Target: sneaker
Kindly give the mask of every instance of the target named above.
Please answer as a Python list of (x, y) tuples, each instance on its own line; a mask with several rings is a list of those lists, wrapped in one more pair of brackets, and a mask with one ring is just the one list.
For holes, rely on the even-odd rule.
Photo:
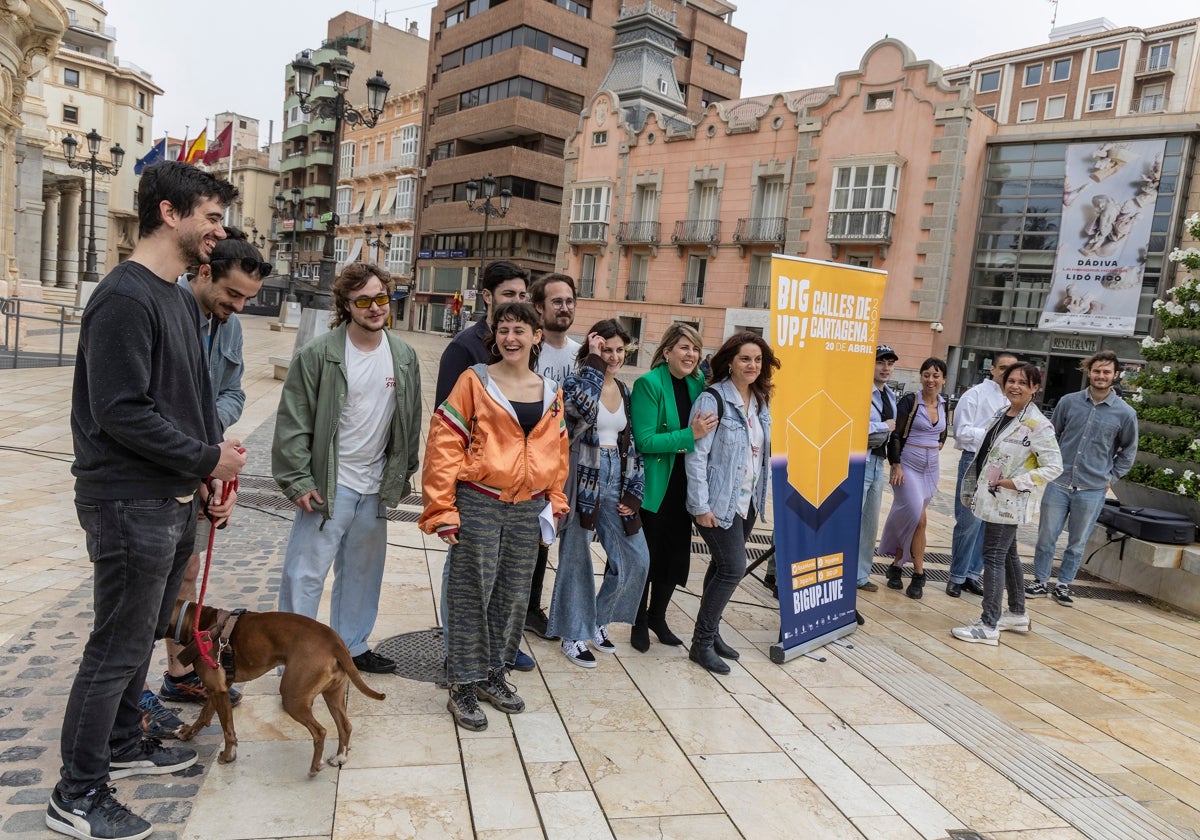
[(1036, 580), (1025, 587), (1025, 593), (1026, 597), (1042, 597), (1048, 594), (1049, 590), (1047, 582)]
[(856, 586), (858, 590), (868, 592), (874, 592), (878, 591), (878, 585), (869, 580)]
[(46, 826), (53, 831), (83, 840), (98, 840), (105, 837), (114, 840), (141, 840), (152, 834), (153, 828), (149, 822), (134, 814), (114, 798), (115, 788), (106, 785), (89, 791), (85, 795), (65, 800), (56, 789), (52, 792), (45, 819)]
[(178, 732), (184, 725), (183, 721), (170, 709), (163, 705), (156, 695), (150, 689), (144, 689), (138, 704), (143, 713), (141, 723), (143, 737), (152, 738), (176, 738)]
[(529, 655), (518, 649), (513, 661), (514, 662), (506, 663), (510, 669), (523, 672), (528, 672), (533, 671), (536, 666), (535, 660)]
[(569, 660), (582, 667), (587, 668), (593, 668), (597, 666), (597, 661), (585, 642), (580, 640), (562, 640), (562, 652)]
[(109, 779), (114, 780), (140, 775), (159, 775), (177, 772), (193, 765), (197, 759), (197, 751), (184, 747), (165, 747), (157, 738), (144, 738), (122, 755), (115, 754), (110, 758)]
[(479, 731), (486, 729), (488, 724), (486, 716), (479, 705), (476, 692), (476, 684), (453, 684), (449, 690), (449, 696), (447, 707), (458, 725), (466, 730)]
[(998, 631), (1014, 631), (1022, 633), (1026, 633), (1030, 631), (1031, 627), (1031, 621), (1028, 614), (1017, 615), (1007, 611), (1005, 611), (1001, 616), (996, 627)]
[(991, 628), (979, 621), (972, 625), (952, 629), (952, 635), (957, 639), (971, 643), (980, 643), (994, 646), (998, 645), (999, 635), (999, 629)]
[(522, 712), (526, 706), (523, 699), (518, 696), (505, 678), (505, 669), (489, 669), (487, 680), (475, 684), (476, 692), (478, 699), (485, 700), (498, 710), (507, 714), (514, 714)]
[(532, 610), (527, 611), (524, 624), (524, 629), (532, 632), (544, 639), (550, 640), (556, 638), (548, 634), (548, 617), (544, 610), (537, 608)]
[(611, 640), (607, 632), (606, 626), (597, 626), (593, 634), (592, 641), (597, 650), (607, 653), (615, 654), (617, 650), (616, 646)]
[[(162, 686), (158, 693), (159, 697), (168, 702), (185, 702), (202, 704), (206, 702), (208, 698), (206, 690), (198, 675), (193, 671), (182, 677), (173, 677), (168, 673), (164, 673)], [(242, 699), (242, 692), (230, 685), (229, 690), (229, 696), (231, 707), (236, 707)]]
[(371, 650), (367, 651), (351, 658), (359, 672), (377, 674), (394, 673), (396, 665), (395, 661)]
[(1065, 606), (1073, 606), (1073, 599), (1070, 593), (1070, 589), (1068, 585), (1058, 584), (1054, 588), (1052, 594), (1053, 600), (1059, 604)]

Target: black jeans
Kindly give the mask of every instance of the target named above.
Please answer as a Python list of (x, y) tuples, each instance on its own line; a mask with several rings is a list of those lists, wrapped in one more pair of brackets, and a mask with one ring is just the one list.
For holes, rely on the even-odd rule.
[(724, 611), (745, 574), (747, 557), (746, 544), (756, 517), (752, 504), (745, 519), (736, 514), (729, 528), (709, 528), (697, 525), (697, 529), (709, 548), (712, 559), (706, 573), (692, 641), (693, 647), (710, 647), (718, 633), (720, 621)]
[(165, 633), (193, 545), (197, 512), (195, 499), (183, 504), (174, 498), (143, 500), (99, 500), (76, 497), (77, 516), (85, 534), (94, 577), (94, 625), (87, 642), (68, 699), (61, 734), (62, 769), (58, 790), (63, 797), (76, 797), (107, 781), (111, 755), (125, 750), (141, 740), (139, 700), (147, 674), (150, 652), (157, 637)]
[(982, 620), (988, 627), (995, 628), (1000, 617), (1004, 591), (1007, 587), (1010, 612), (1020, 615), (1025, 613), (1025, 598), (1022, 566), (1017, 553), (1016, 542), (1017, 525), (985, 522), (983, 540), (983, 584), (984, 588)]

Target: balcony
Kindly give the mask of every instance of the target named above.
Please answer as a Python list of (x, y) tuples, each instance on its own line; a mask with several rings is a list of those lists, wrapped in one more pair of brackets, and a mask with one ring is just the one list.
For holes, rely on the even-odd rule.
[(844, 211), (830, 210), (829, 214), (826, 241), (834, 246), (833, 252), (836, 259), (837, 244), (860, 244), (884, 246), (883, 254), (886, 258), (886, 246), (891, 245), (891, 232), (894, 213), (886, 210), (856, 210)]
[(752, 243), (767, 243), (782, 242), (784, 239), (787, 221), (785, 217), (756, 217), (739, 219), (733, 238), (735, 242)]
[(1164, 112), (1166, 109), (1166, 100), (1164, 95), (1159, 94), (1131, 99), (1130, 107), (1130, 113), (1139, 114)]
[(703, 281), (685, 281), (682, 288), (681, 298), (680, 303), (688, 305), (703, 305), (704, 301), (704, 285)]
[(1138, 60), (1135, 69), (1135, 78), (1143, 78), (1162, 75), (1173, 75), (1175, 71), (1175, 56), (1155, 56), (1151, 55)]
[(632, 244), (659, 244), (659, 221), (634, 221), (632, 222), (621, 222), (618, 228), (617, 241), (625, 245)]
[(628, 301), (645, 301), (646, 297), (646, 288), (647, 284), (645, 280), (638, 280), (630, 279), (627, 283), (625, 298)]
[(762, 284), (751, 284), (746, 287), (744, 294), (744, 298), (743, 307), (750, 308), (765, 309), (769, 308), (770, 296), (770, 289), (768, 285)]
[(573, 245), (603, 245), (607, 243), (608, 222), (574, 222), (569, 225), (568, 241)]
[(577, 297), (591, 299), (595, 297), (595, 276), (583, 277), (578, 278)]
[(672, 236), (672, 243), (679, 245), (696, 244), (715, 245), (720, 241), (720, 221), (716, 219), (688, 219), (675, 222), (674, 232)]

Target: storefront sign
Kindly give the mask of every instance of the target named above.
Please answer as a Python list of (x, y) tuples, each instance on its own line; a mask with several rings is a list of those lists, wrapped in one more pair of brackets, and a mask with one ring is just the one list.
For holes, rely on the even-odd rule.
[(1094, 337), (1090, 338), (1071, 336), (1054, 336), (1051, 340), (1051, 351), (1077, 352), (1090, 354), (1099, 351), (1099, 339)]

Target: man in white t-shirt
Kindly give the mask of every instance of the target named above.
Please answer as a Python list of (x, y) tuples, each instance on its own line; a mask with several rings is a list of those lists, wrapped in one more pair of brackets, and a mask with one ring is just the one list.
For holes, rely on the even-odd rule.
[[(529, 289), (529, 298), (543, 319), (543, 338), (537, 361), (540, 374), (562, 385), (567, 376), (575, 372), (580, 343), (566, 335), (575, 320), (576, 291), (573, 279), (565, 274), (551, 273), (536, 280)], [(525, 628), (544, 638), (550, 638), (547, 634), (548, 617), (540, 604), (549, 549), (541, 544), (532, 579)]]
[(374, 673), (392, 672), (395, 662), (371, 650), (367, 642), (376, 620), (387, 545), (386, 511), (410, 492), (410, 479), (418, 466), (421, 407), (420, 378), (416, 352), (385, 329), (392, 283), (387, 272), (372, 264), (353, 263), (345, 268), (332, 287), (336, 309), (334, 329), (304, 345), (292, 362), (281, 395), (272, 450), (272, 474), (286, 496), (297, 505), (280, 584), (279, 609), (315, 618), (330, 566), (334, 573), (329, 625), (343, 637), (359, 671)]

